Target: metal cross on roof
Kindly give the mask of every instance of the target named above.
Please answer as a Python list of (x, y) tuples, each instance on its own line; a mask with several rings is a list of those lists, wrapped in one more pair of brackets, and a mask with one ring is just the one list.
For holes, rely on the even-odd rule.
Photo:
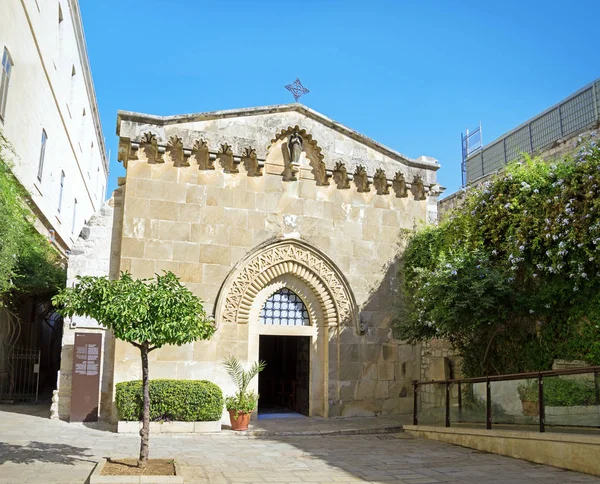
[(310, 91), (302, 85), (300, 80), (297, 77), (293, 84), (289, 84), (284, 87), (294, 95), (296, 103), (300, 97), (305, 94), (309, 93)]

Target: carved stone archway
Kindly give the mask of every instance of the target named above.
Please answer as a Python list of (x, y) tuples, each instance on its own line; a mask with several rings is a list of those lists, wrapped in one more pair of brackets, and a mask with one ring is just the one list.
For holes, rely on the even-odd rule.
[(262, 245), (246, 257), (231, 271), (224, 284), (217, 300), (215, 317), (217, 324), (235, 323), (248, 324), (253, 302), (258, 293), (276, 278), (286, 274), (293, 275), (310, 287), (323, 312), (323, 321), (318, 322), (329, 327), (341, 325), (352, 325), (358, 333), (362, 333), (359, 323), (357, 306), (354, 296), (346, 279), (333, 262), (319, 250), (299, 239), (283, 239)]

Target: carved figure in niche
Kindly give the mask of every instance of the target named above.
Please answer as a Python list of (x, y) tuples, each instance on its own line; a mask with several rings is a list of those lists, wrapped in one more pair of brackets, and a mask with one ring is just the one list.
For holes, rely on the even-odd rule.
[(370, 192), (370, 184), (366, 170), (364, 166), (359, 165), (356, 169), (354, 176), (354, 181), (358, 192)]
[(146, 160), (150, 163), (157, 163), (163, 161), (159, 158), (157, 138), (154, 134), (150, 132), (145, 132), (141, 138), (140, 142), (139, 159), (142, 160)]
[(244, 149), (242, 154), (241, 159), (247, 172), (247, 175), (253, 177), (258, 176), (262, 176), (261, 168), (258, 163), (256, 152), (253, 148), (249, 147)]
[(412, 183), (411, 190), (415, 200), (423, 200), (426, 198), (425, 189), (423, 182), (421, 177), (417, 175)]
[(201, 139), (200, 140), (196, 140), (192, 148), (192, 156), (195, 160), (200, 170), (215, 170), (213, 159), (212, 161), (210, 158), (207, 142)]
[(375, 174), (373, 183), (375, 187), (376, 191), (378, 195), (385, 195), (389, 194), (388, 182), (385, 173), (382, 169), (377, 169)]
[(350, 185), (345, 165), (341, 161), (337, 161), (335, 165), (334, 169), (332, 173), (334, 181), (336, 184), (338, 189), (346, 189), (350, 188)]
[(220, 163), (223, 168), (225, 173), (238, 173), (239, 171), (237, 165), (234, 161), (233, 153), (231, 147), (228, 143), (223, 143), (218, 152), (218, 156)]
[(395, 193), (397, 198), (403, 198), (408, 196), (408, 192), (406, 182), (404, 176), (401, 172), (397, 172), (394, 177), (392, 184)]
[(189, 166), (189, 163), (184, 158), (182, 138), (181, 138), (176, 135), (170, 137), (167, 146), (167, 152), (170, 159), (176, 167), (183, 166)]
[(299, 162), (303, 147), (303, 140), (298, 132), (295, 131), (290, 134), (288, 142), (288, 146), (290, 158), (290, 162), (296, 166)]

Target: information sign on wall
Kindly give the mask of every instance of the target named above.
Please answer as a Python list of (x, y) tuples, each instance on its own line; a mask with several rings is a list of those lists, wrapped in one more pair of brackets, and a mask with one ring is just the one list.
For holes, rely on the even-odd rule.
[(98, 420), (99, 393), (102, 333), (86, 333), (76, 332), (73, 354), (72, 385), (70, 416), (70, 422), (94, 422)]

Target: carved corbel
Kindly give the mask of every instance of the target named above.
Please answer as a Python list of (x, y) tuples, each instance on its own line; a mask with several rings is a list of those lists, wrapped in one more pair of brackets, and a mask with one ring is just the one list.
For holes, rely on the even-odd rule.
[(117, 157), (118, 161), (122, 162), (124, 167), (127, 168), (128, 160), (137, 160), (137, 154), (139, 147), (139, 143), (133, 142), (128, 138), (120, 138), (119, 140), (118, 153)]
[(241, 157), (241, 160), (247, 172), (247, 175), (252, 177), (262, 176), (262, 168), (259, 164), (257, 159), (256, 150), (250, 147), (248, 147), (243, 150)]
[(182, 138), (174, 135), (169, 138), (166, 150), (169, 160), (173, 162), (174, 166), (178, 167), (183, 166), (190, 166), (186, 159), (185, 161), (184, 155), (184, 151), (183, 147)]
[(160, 163), (164, 161), (162, 158), (162, 154), (165, 150), (163, 146), (161, 151), (160, 147), (159, 147), (156, 135), (148, 131), (142, 135), (139, 145), (140, 145), (140, 149), (138, 151), (138, 156), (140, 160), (148, 161), (146, 162), (151, 163)]
[(378, 195), (385, 195), (389, 194), (389, 185), (385, 173), (382, 169), (377, 169), (375, 175), (373, 179), (373, 183), (375, 188)]
[(345, 166), (343, 162), (339, 161), (335, 165), (334, 169), (332, 172), (333, 179), (336, 184), (338, 189), (346, 189), (350, 188), (349, 177)]
[(213, 160), (211, 160), (209, 153), (208, 146), (206, 141), (202, 139), (195, 141), (191, 151), (191, 157), (197, 164), (200, 170), (214, 170), (215, 168)]
[(400, 172), (397, 172), (394, 177), (392, 184), (395, 194), (397, 198), (403, 198), (408, 196), (408, 190), (404, 175)]
[(314, 162), (311, 161), (312, 171), (314, 177), (316, 181), (316, 186), (329, 186), (332, 173), (331, 171), (326, 169), (325, 163), (321, 160), (317, 160)]
[(357, 188), (357, 192), (370, 192), (370, 181), (368, 175), (364, 166), (360, 165), (356, 169), (354, 175), (354, 182)]
[(426, 198), (426, 194), (424, 185), (422, 179), (419, 175), (416, 175), (411, 185), (411, 191), (415, 200), (423, 200)]
[(229, 173), (234, 174), (239, 172), (237, 165), (238, 161), (234, 160), (234, 158), (231, 146), (227, 143), (223, 143), (219, 149), (217, 156), (222, 167), (225, 173)]

